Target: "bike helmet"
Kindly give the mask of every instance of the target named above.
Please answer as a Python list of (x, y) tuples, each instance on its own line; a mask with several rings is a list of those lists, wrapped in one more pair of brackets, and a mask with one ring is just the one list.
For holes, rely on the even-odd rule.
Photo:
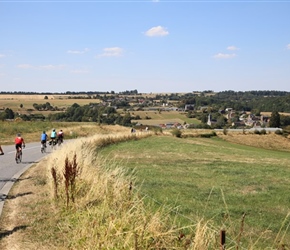
[(16, 135), (19, 137), (22, 135), (19, 133)]

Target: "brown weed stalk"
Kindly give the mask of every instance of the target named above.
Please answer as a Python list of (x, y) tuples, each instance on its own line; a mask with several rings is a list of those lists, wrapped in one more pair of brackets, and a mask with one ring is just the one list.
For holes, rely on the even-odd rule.
[(78, 166), (76, 159), (76, 154), (75, 152), (72, 162), (69, 161), (68, 157), (66, 157), (65, 162), (65, 166), (63, 174), (65, 179), (65, 183), (66, 199), (67, 207), (68, 207), (70, 199), (73, 201), (71, 202), (75, 202), (75, 196), (76, 182), (76, 178), (80, 173), (80, 169)]
[(237, 245), (236, 249), (238, 250), (239, 248), (240, 243), (243, 231), (244, 231), (244, 224), (246, 213), (244, 213), (242, 217), (240, 231), (238, 236)]
[(53, 178), (54, 186), (54, 195), (57, 200), (58, 196), (58, 186), (57, 173), (55, 167), (52, 167), (51, 169), (51, 173)]

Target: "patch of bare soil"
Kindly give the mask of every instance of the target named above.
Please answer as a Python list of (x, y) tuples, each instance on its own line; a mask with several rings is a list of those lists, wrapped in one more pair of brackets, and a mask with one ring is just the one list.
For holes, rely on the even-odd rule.
[(40, 245), (36, 245), (30, 237), (32, 234), (33, 230), (31, 230), (33, 222), (32, 219), (33, 207), (36, 202), (41, 201), (47, 196), (48, 185), (45, 181), (46, 170), (45, 169), (45, 160), (33, 166), (21, 176), (11, 190), (5, 202), (0, 222), (0, 250), (18, 250), (45, 249), (45, 247)]

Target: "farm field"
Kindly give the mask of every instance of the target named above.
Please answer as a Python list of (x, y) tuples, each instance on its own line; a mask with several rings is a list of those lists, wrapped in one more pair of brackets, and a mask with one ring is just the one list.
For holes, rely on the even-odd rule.
[[(184, 123), (193, 124), (198, 124), (201, 122), (200, 121), (194, 118), (187, 118), (185, 113), (184, 113), (177, 111), (163, 111), (159, 113), (158, 111), (134, 111), (129, 113), (133, 116), (135, 115), (135, 116), (139, 115), (141, 119), (139, 120), (132, 120), (132, 122), (134, 122), (145, 125), (154, 125), (165, 124), (171, 122), (177, 122), (181, 124), (182, 126)], [(147, 116), (150, 119), (146, 119)]]
[[(54, 95), (5, 95), (0, 95), (0, 109), (10, 108), (15, 112), (22, 114), (26, 114), (33, 113), (42, 114), (45, 116), (53, 111), (38, 111), (34, 110), (33, 104), (44, 104), (49, 102), (51, 106), (56, 107), (60, 109), (69, 107), (75, 103), (77, 103), (80, 105), (85, 105), (91, 103), (99, 103), (99, 99), (68, 99), (68, 96)], [(45, 100), (45, 96), (49, 97)], [(21, 104), (24, 107), (20, 107)], [(53, 112), (58, 112), (57, 110)]]

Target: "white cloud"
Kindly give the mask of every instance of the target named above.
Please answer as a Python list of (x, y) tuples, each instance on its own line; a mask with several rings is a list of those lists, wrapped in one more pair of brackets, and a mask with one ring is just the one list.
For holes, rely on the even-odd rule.
[(122, 48), (118, 47), (113, 47), (109, 48), (105, 48), (103, 49), (103, 53), (97, 56), (100, 57), (115, 57), (122, 56), (124, 51)]
[(236, 54), (229, 54), (219, 53), (215, 55), (214, 54), (214, 58), (223, 59), (228, 59), (236, 57)]
[(70, 72), (74, 74), (85, 74), (89, 73), (89, 71), (84, 69), (81, 69), (77, 70), (71, 70)]
[(286, 48), (290, 50), (290, 44), (289, 44), (285, 47), (288, 47)]
[(50, 70), (61, 69), (65, 67), (65, 65), (46, 65), (34, 66), (30, 64), (21, 64), (16, 66), (19, 68), (24, 69), (30, 69), (45, 70)]
[(21, 64), (16, 66), (19, 68), (26, 69), (34, 68), (32, 65), (28, 64)]
[(65, 67), (64, 65), (44, 65), (36, 67), (39, 69), (50, 70), (61, 69)]
[(4, 58), (6, 56), (4, 54), (0, 54), (0, 58)]
[(150, 37), (159, 36), (166, 36), (170, 33), (166, 30), (167, 29), (161, 26), (155, 26), (157, 27), (152, 27), (152, 28), (145, 32), (145, 35)]
[(228, 50), (235, 51), (233, 50), (238, 50), (240, 49), (235, 46), (228, 46), (227, 49)]
[(70, 54), (83, 54), (89, 51), (89, 50), (90, 49), (86, 48), (83, 50), (68, 50), (67, 53)]

